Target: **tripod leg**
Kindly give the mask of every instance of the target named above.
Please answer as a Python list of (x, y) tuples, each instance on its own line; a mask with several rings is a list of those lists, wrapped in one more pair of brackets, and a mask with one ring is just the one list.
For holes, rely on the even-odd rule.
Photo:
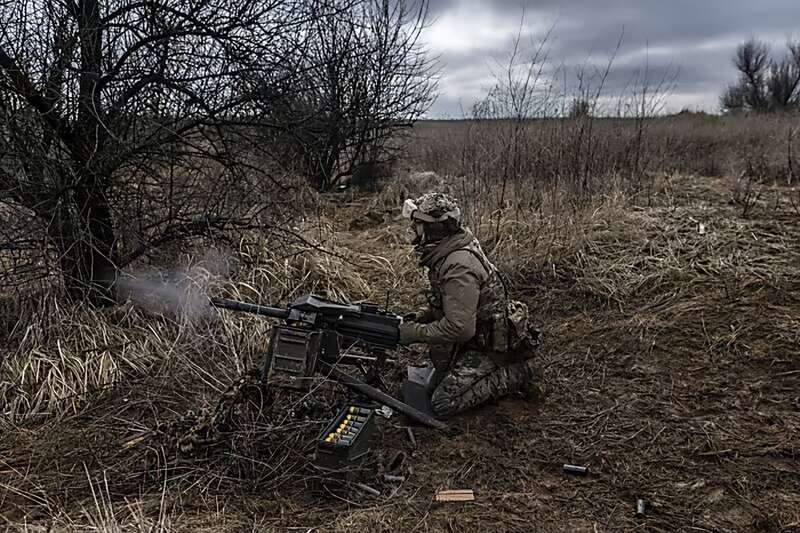
[(333, 366), (322, 361), (318, 361), (318, 372), (331, 377), (350, 389), (360, 393), (369, 398), (377, 402), (392, 408), (399, 412), (420, 423), (436, 429), (443, 430), (447, 430), (447, 425), (443, 422), (434, 418), (375, 388), (339, 370)]

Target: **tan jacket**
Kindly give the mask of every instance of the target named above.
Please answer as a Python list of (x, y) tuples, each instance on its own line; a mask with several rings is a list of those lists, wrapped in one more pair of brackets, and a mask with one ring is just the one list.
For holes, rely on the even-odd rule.
[(469, 230), (464, 230), (441, 241), (423, 254), (420, 264), (428, 269), (430, 288), (428, 295), (429, 308), (420, 319), (420, 323), (413, 324), (412, 341), (436, 345), (464, 344), (487, 332), (481, 330), (491, 326), (494, 316), (502, 313), (504, 323), (506, 302), (505, 291), (496, 268), (488, 260)]

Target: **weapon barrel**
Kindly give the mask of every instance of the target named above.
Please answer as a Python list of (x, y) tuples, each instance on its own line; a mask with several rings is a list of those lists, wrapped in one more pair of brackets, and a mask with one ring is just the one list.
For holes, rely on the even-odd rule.
[(234, 300), (222, 298), (211, 298), (210, 302), (212, 306), (231, 310), (252, 313), (273, 318), (283, 319), (287, 319), (290, 313), (289, 309), (264, 306), (242, 302)]

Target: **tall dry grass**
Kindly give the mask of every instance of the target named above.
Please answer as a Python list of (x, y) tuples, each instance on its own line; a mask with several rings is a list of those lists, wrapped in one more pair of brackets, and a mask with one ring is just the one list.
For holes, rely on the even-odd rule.
[[(606, 184), (623, 185), (630, 191), (650, 193), (653, 177), (665, 173), (693, 174), (703, 176), (735, 176), (748, 171), (758, 171), (762, 180), (790, 183), (797, 181), (800, 146), (798, 119), (796, 115), (713, 116), (701, 113), (685, 113), (673, 116), (637, 119), (580, 117), (567, 119), (533, 119), (526, 121), (519, 140), (524, 156), (514, 170), (499, 156), (507, 150), (507, 131), (517, 127), (508, 121), (486, 120), (421, 122), (415, 127), (416, 141), (411, 147), (409, 156), (416, 166), (449, 176), (470, 177), (475, 184), (470, 192), (479, 190), (478, 184), (497, 184), (507, 177), (509, 186), (515, 187), (514, 180), (524, 182), (523, 189), (533, 183), (556, 183), (575, 194), (602, 194)], [(535, 204), (538, 200), (535, 195), (526, 195), (512, 194), (517, 202)]]
[(223, 252), (232, 269), (220, 276), (207, 262), (208, 250), (196, 249), (183, 254), (181, 263), (171, 267), (169, 273), (154, 267), (140, 268), (125, 278), (124, 301), (115, 307), (97, 308), (65, 302), (56, 289), (36, 293), (36, 298), (19, 302), (20, 307), (31, 311), (17, 316), (0, 350), (0, 394), (2, 415), (16, 422), (44, 416), (80, 413), (91, 401), (117, 389), (128, 389), (153, 376), (171, 376), (200, 391), (221, 392), (237, 377), (260, 363), (266, 346), (270, 322), (254, 316), (212, 309), (207, 301), (210, 296), (223, 296), (265, 305), (286, 305), (301, 294), (314, 293), (349, 302), (369, 297), (374, 292), (359, 272), (358, 264), (377, 261), (382, 268), (389, 263), (376, 257), (353, 260), (351, 252), (336, 241), (331, 225), (321, 218), (311, 222), (298, 220), (290, 240), (280, 240), (258, 232), (239, 233), (237, 247)]
[[(110, 470), (109, 491), (97, 465), (87, 480), (58, 480), (57, 486), (92, 487), (80, 509), (61, 510), (51, 484), (24, 493), (25, 498), (45, 493), (52, 524), (65, 529), (167, 530), (182, 519), (179, 503), (174, 515), (163, 511), (152, 493), (123, 503), (113, 490), (157, 486), (180, 498), (184, 489), (200, 495), (271, 491), (307, 485), (321, 478), (304, 454), (341, 393), (319, 384), (312, 394), (264, 398), (242, 375), (262, 362), (270, 321), (255, 316), (183, 305), (212, 294), (263, 304), (284, 304), (309, 291), (348, 301), (372, 300), (400, 310), (419, 306), (425, 279), (408, 244), (407, 223), (400, 215), (402, 200), (435, 189), (453, 193), (463, 204), (466, 223), (475, 231), (494, 262), (511, 277), (513, 291), (529, 302), (536, 321), (548, 321), (565, 306), (575, 306), (569, 319), (550, 321), (548, 335), (567, 345), (549, 353), (550, 379), (562, 379), (571, 368), (557, 357), (573, 356), (570, 343), (581, 336), (570, 328), (599, 311), (619, 311), (618, 323), (600, 324), (594, 332), (636, 336), (642, 359), (666, 333), (674, 338), (691, 337), (692, 358), (768, 361), (798, 344), (797, 323), (790, 296), (778, 302), (764, 300), (771, 291), (790, 295), (796, 284), (796, 231), (780, 235), (767, 219), (774, 211), (768, 195), (784, 198), (779, 216), (788, 216), (787, 187), (760, 180), (754, 186), (772, 188), (752, 202), (748, 218), (736, 207), (723, 207), (734, 177), (706, 180), (696, 191), (691, 169), (678, 160), (663, 173), (655, 149), (667, 150), (656, 137), (681, 134), (673, 125), (699, 124), (703, 117), (677, 117), (652, 123), (639, 181), (620, 165), (631, 137), (609, 135), (590, 150), (585, 145), (578, 155), (592, 174), (586, 182), (569, 174), (572, 163), (544, 159), (560, 138), (538, 139), (538, 155), (525, 162), (531, 173), (504, 179), (497, 171), (499, 144), (491, 144), (493, 124), (478, 137), (454, 124), (427, 124), (435, 134), (421, 138), (407, 164), (413, 169), (429, 167), (439, 172), (407, 171), (372, 194), (321, 195), (308, 189), (297, 190), (294, 222), (278, 233), (243, 231), (229, 234), (228, 246), (211, 260), (204, 244), (176, 251), (171, 277), (141, 264), (136, 274), (149, 280), (152, 294), (103, 310), (64, 305), (55, 292), (47, 293), (47, 312), (21, 316), (2, 348), (3, 409), (9, 434), (23, 424), (35, 435), (38, 421), (46, 420), (57, 428), (82, 415), (78, 424), (91, 425), (96, 414), (104, 416), (97, 432), (112, 427), (125, 438), (122, 448), (107, 453), (120, 460)], [(711, 123), (697, 130), (683, 129), (685, 147), (713, 136), (719, 124)], [(738, 311), (772, 313), (770, 326), (735, 319)], [(150, 305), (154, 298), (177, 293), (188, 295), (168, 305)], [(740, 128), (729, 135), (750, 135), (745, 123), (730, 122)], [(16, 480), (3, 487), (19, 491), (29, 480)], [(625, 122), (599, 123), (609, 134)], [(221, 254), (227, 269), (215, 268)], [(716, 194), (712, 209), (705, 195)], [(425, 159), (438, 152), (443, 161)], [(781, 165), (777, 150), (772, 164)]]
[[(691, 114), (655, 119), (637, 120), (577, 118), (529, 121), (515, 141), (525, 148), (512, 169), (501, 155), (508, 152), (507, 121), (421, 122), (405, 163), (408, 168), (425, 168), (428, 172), (409, 172), (386, 182), (378, 194), (329, 196), (298, 186), (293, 196), (295, 217), (290, 227), (268, 233), (251, 231), (231, 232), (226, 250), (231, 267), (226, 276), (217, 276), (205, 262), (203, 242), (172, 256), (171, 270), (182, 271), (179, 286), (158, 280), (148, 301), (157, 301), (163, 292), (190, 291), (202, 296), (211, 293), (263, 304), (286, 303), (309, 291), (344, 301), (371, 300), (400, 307), (417, 305), (417, 290), (424, 282), (408, 249), (404, 223), (398, 215), (402, 200), (433, 189), (449, 191), (461, 200), (466, 221), (518, 288), (536, 285), (545, 272), (558, 272), (568, 261), (580, 261), (579, 252), (596, 237), (596, 220), (616, 216), (636, 204), (651, 203), (662, 191), (671, 174), (730, 174), (732, 199), (749, 209), (762, 200), (758, 192), (765, 182), (792, 182), (797, 150), (792, 117), (715, 117)], [(190, 375), (189, 383), (218, 392), (262, 357), (268, 324), (257, 318), (207, 310), (199, 314), (174, 302), (162, 307), (143, 304), (135, 299), (114, 308), (100, 310), (65, 304), (54, 291), (43, 291), (33, 299), (11, 298), (0, 366), (2, 413), (14, 420), (43, 415), (79, 412), (93, 397), (151, 375)]]

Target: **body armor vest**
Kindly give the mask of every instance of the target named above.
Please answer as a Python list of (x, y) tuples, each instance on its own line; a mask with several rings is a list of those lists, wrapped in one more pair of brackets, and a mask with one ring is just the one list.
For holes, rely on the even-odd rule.
[(458, 251), (464, 251), (473, 255), (481, 264), (485, 272), (485, 276), (479, 276), (480, 282), (480, 289), (476, 323), (476, 334), (473, 342), (481, 349), (499, 352), (505, 352), (509, 350), (512, 341), (509, 337), (508, 318), (508, 300), (506, 290), (499, 272), (495, 266), (489, 261), (482, 250), (478, 241), (474, 239), (469, 244), (452, 250), (428, 271), (429, 280), (431, 289), (427, 295), (429, 305), (438, 313), (442, 313), (442, 294), (439, 279), (439, 271), (449, 255)]

